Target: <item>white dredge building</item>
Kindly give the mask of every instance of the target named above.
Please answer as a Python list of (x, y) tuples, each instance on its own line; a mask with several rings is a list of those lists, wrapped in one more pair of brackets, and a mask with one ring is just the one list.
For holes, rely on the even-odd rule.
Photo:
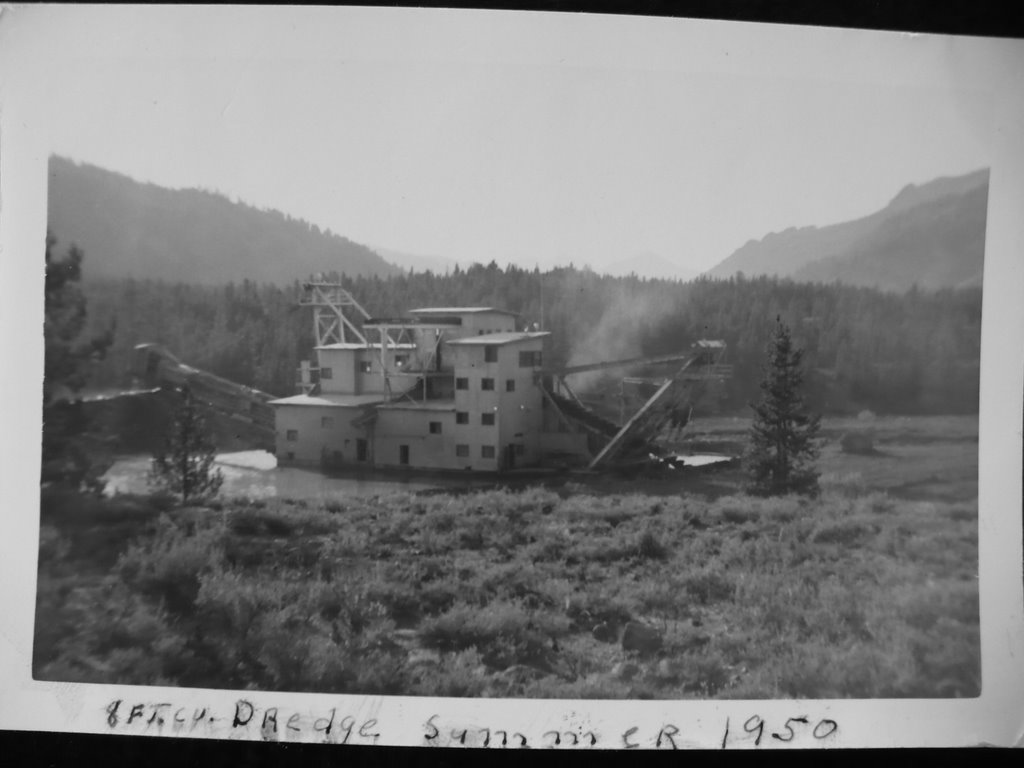
[(270, 401), (275, 417), (276, 454), (280, 464), (334, 468), (397, 468), (496, 472), (545, 465), (588, 465), (592, 467), (641, 443), (672, 418), (679, 406), (680, 374), (662, 383), (654, 396), (622, 427), (586, 410), (565, 383), (564, 376), (581, 370), (635, 363), (686, 360), (685, 369), (719, 351), (720, 342), (703, 342), (698, 353), (555, 370), (545, 369), (548, 332), (516, 330), (516, 314), (488, 307), (448, 307), (413, 309), (403, 318), (371, 318), (338, 283), (306, 282), (301, 303), (314, 308), (316, 363), (302, 363), (298, 383), (300, 394)]

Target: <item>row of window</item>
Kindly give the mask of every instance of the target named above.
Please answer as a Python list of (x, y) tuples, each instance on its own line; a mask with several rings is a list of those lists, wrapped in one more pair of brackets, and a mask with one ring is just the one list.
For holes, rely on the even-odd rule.
[[(367, 444), (365, 440), (357, 439), (357, 461), (367, 461)], [(485, 459), (494, 459), (496, 455), (496, 448), (492, 445), (481, 445), (480, 450), (480, 458)], [(456, 444), (455, 449), (455, 456), (462, 458), (470, 458), (470, 446), (466, 444)], [(409, 445), (399, 445), (399, 462), (404, 465), (409, 464)], [(522, 456), (526, 450), (523, 444), (515, 444), (514, 448), (516, 456)], [(297, 440), (298, 430), (287, 430), (287, 437), (289, 441)], [(334, 451), (334, 457), (336, 461), (341, 461), (342, 455), (340, 451)], [(289, 461), (293, 461), (295, 457), (294, 452), (287, 452), (286, 456)], [(438, 422), (432, 422), (430, 425), (439, 424)]]
[[(493, 426), (496, 422), (496, 415), (492, 412), (486, 412), (481, 414), (481, 424), (487, 426)], [(469, 413), (462, 411), (456, 411), (456, 424), (463, 425), (469, 425)]]
[[(368, 374), (372, 372), (372, 361), (367, 360), (360, 361), (359, 368), (361, 373)], [(321, 379), (333, 379), (333, 371), (331, 367), (321, 367), (319, 370), (319, 375)], [(394, 366), (401, 368), (408, 362), (408, 355), (403, 354), (394, 356)]]
[[(491, 378), (482, 378), (480, 387), (482, 391), (495, 391), (495, 379)], [(455, 390), (469, 390), (469, 379), (466, 377), (457, 377), (455, 380)], [(505, 392), (515, 392), (515, 379), (508, 379), (505, 383)]]
[[(524, 368), (542, 367), (542, 351), (535, 350), (519, 352), (519, 367)], [(498, 363), (499, 346), (486, 346), (484, 350), (484, 360), (488, 363)], [(408, 362), (408, 354), (394, 355), (394, 366), (401, 368)], [(331, 367), (320, 367), (319, 372), (320, 379), (333, 379), (333, 371)], [(372, 372), (372, 361), (364, 360), (359, 363), (361, 373), (367, 374)]]
[[(525, 368), (542, 367), (542, 353), (539, 349), (529, 351), (519, 351), (519, 368)], [(484, 348), (484, 361), (487, 363), (494, 363), (498, 362), (499, 346), (488, 346)]]
[[(481, 445), (481, 458), (488, 459), (493, 459), (496, 455), (496, 450), (494, 445)], [(457, 457), (466, 458), (470, 457), (470, 446), (467, 444), (457, 444), (455, 447), (455, 453)], [(514, 444), (515, 456), (521, 456), (525, 454), (525, 446), (522, 444)]]
[[(462, 458), (468, 458), (470, 455), (470, 446), (467, 444), (457, 444), (455, 447), (455, 456)], [(495, 446), (491, 445), (482, 445), (480, 455), (484, 459), (491, 459), (495, 458), (496, 454)]]
[[(482, 445), (480, 448), (480, 457), (483, 459), (494, 459), (496, 456), (496, 447), (492, 445)], [(470, 446), (467, 444), (457, 444), (455, 447), (455, 456), (461, 458), (470, 458)], [(402, 444), (399, 448), (400, 454), (399, 458), (400, 464), (404, 465), (409, 464), (409, 447)], [(525, 447), (521, 444), (516, 444), (514, 449), (517, 456), (522, 456), (525, 451)]]
[[(496, 422), (496, 414), (492, 412), (486, 412), (481, 414), (481, 424), (485, 426), (493, 426)], [(323, 416), (321, 419), (321, 428), (326, 429), (333, 429), (335, 426), (335, 418), (332, 416)], [(469, 423), (469, 413), (462, 411), (456, 411), (456, 424), (464, 425)], [(428, 428), (430, 434), (442, 434), (442, 422), (436, 421), (430, 421)], [(286, 430), (286, 440), (293, 442), (298, 440), (298, 430)]]

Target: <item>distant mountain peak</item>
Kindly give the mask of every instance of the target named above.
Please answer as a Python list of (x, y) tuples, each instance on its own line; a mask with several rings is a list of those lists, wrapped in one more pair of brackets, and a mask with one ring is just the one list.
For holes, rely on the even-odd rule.
[(715, 277), (727, 277), (740, 272), (750, 276), (763, 274), (790, 277), (799, 280), (830, 282), (835, 281), (902, 291), (915, 284), (929, 289), (979, 284), (982, 271), (989, 171), (986, 167), (961, 176), (941, 177), (925, 183), (905, 185), (886, 207), (856, 220), (822, 226), (792, 227), (765, 235), (761, 240), (750, 240), (706, 274)]
[(961, 194), (989, 183), (989, 168), (983, 168), (957, 177), (943, 176), (920, 185), (911, 183), (903, 187), (885, 208), (901, 210), (944, 197)]

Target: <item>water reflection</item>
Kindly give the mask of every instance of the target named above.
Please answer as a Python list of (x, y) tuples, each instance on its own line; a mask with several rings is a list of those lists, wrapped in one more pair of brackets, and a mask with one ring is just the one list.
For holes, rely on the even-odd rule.
[[(291, 467), (277, 467), (276, 457), (262, 450), (217, 455), (215, 463), (224, 476), (221, 497), (316, 499), (329, 498), (341, 495), (373, 496), (402, 491), (414, 492), (433, 489), (492, 485), (494, 480), (467, 478), (388, 475), (377, 474), (365, 476), (330, 476), (314, 470)], [(146, 454), (119, 458), (105, 476), (107, 496), (119, 493), (146, 493), (150, 490), (146, 482), (152, 458)]]

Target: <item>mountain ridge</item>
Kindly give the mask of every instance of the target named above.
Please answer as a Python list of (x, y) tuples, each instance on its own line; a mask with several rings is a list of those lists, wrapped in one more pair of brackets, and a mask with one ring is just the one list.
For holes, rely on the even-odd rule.
[(750, 240), (705, 274), (723, 279), (739, 272), (750, 275), (766, 274), (802, 280), (827, 282), (833, 280), (889, 290), (907, 290), (913, 285), (929, 289), (980, 283), (983, 264), (989, 169), (982, 169), (958, 176), (943, 176), (920, 185), (908, 184), (901, 189), (884, 208), (855, 219), (822, 226), (794, 227), (768, 234), (760, 240)]
[(246, 279), (283, 285), (316, 272), (334, 271), (382, 277), (401, 271), (368, 247), (277, 210), (262, 209), (204, 189), (170, 189), (93, 165), (54, 155), (49, 159), (48, 228), (62, 248), (75, 243), (85, 254), (84, 280), (127, 277), (212, 284)]

